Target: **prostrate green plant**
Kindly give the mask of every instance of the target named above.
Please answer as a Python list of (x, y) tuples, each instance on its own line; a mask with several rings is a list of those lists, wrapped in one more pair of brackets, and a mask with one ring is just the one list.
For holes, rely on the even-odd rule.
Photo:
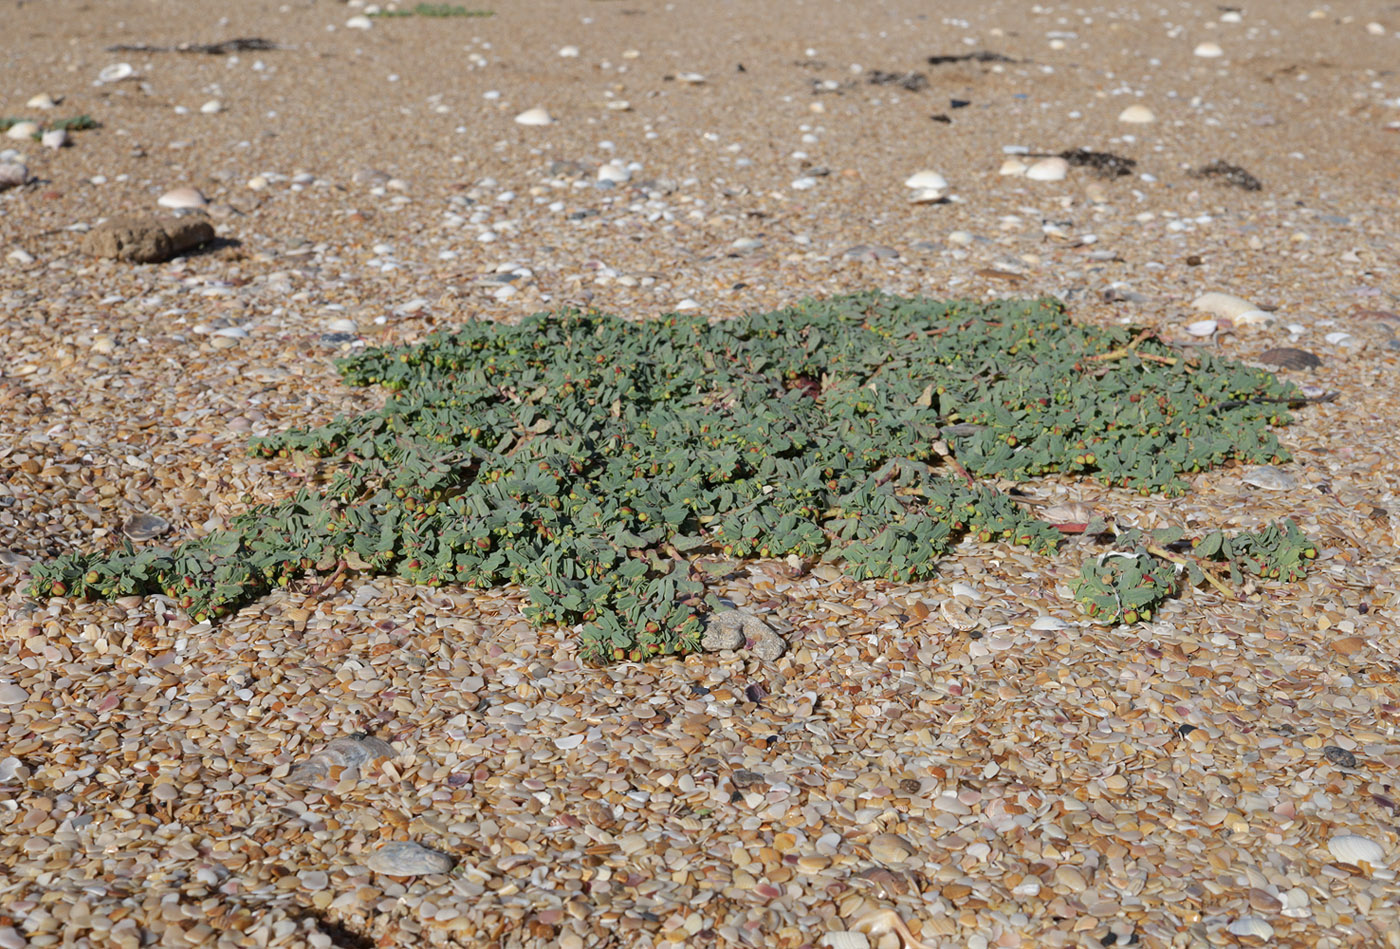
[(253, 507), (224, 529), (170, 550), (72, 554), (33, 569), (33, 595), (105, 596), (164, 591), (198, 619), (220, 616), (309, 571), (347, 568), (394, 574), (419, 583), (490, 587), (510, 581), (528, 588), (533, 621), (583, 625), (581, 652), (592, 660), (685, 652), (698, 644), (703, 583), (689, 556), (706, 550), (727, 556), (841, 559), (854, 577), (911, 581), (931, 576), (939, 558), (964, 536), (1051, 551), (1061, 535), (973, 476), (1022, 480), (1060, 471), (1144, 491), (1184, 492), (1182, 474), (1230, 461), (1279, 462), (1286, 456), (1268, 426), (1289, 420), (1279, 405), (1303, 396), (1273, 375), (1199, 354), (1188, 359), (1140, 332), (1073, 325), (1057, 301), (944, 302), (866, 292), (710, 325), (701, 317), (674, 314), (640, 324), (575, 309), (534, 315), (515, 326), (476, 322), (404, 348), (373, 350), (338, 362), (349, 385), (382, 385), (393, 393), (382, 410), (251, 441), (253, 455), (322, 465), (330, 475), (287, 500)]
[(1266, 525), (1262, 531), (1213, 532), (1192, 541), (1190, 555), (1174, 553), (1168, 548), (1183, 538), (1179, 528), (1145, 533), (1138, 530), (1123, 531), (1115, 540), (1116, 550), (1085, 562), (1077, 579), (1071, 585), (1089, 617), (1106, 624), (1149, 620), (1162, 603), (1179, 589), (1182, 573), (1190, 587), (1210, 583), (1230, 599), (1234, 595), (1214, 566), (1223, 566), (1231, 585), (1239, 585), (1248, 577), (1296, 582), (1307, 575), (1307, 562), (1317, 557), (1317, 550), (1291, 519)]
[[(67, 118), (50, 120), (33, 120), (41, 129), (73, 131), (80, 131), (93, 129), (98, 127), (97, 121), (87, 114)], [(0, 132), (6, 132), (15, 125), (29, 119), (13, 117), (0, 117)], [(33, 139), (38, 140), (40, 136), (35, 134)]]

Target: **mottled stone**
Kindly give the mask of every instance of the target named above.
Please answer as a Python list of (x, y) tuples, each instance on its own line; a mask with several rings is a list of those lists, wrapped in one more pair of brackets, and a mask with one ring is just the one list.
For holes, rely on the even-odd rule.
[(190, 215), (181, 217), (159, 216), (122, 216), (108, 220), (84, 236), (81, 249), (92, 256), (125, 260), (140, 263), (163, 262), (214, 239), (215, 229), (203, 216)]

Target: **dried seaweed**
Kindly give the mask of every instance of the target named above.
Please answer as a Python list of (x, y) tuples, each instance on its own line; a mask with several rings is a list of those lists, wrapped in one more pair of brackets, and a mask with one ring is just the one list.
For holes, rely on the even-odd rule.
[(920, 92), (928, 88), (929, 82), (925, 74), (918, 72), (897, 73), (878, 70), (870, 70), (867, 80), (870, 85), (896, 85), (910, 92)]
[(1251, 173), (1239, 166), (1218, 159), (1213, 162), (1191, 171), (1192, 177), (1203, 178), (1215, 178), (1224, 183), (1249, 191), (1257, 191), (1262, 190), (1262, 182)]
[(136, 44), (119, 44), (106, 47), (107, 52), (142, 52), (146, 53), (169, 52), (194, 53), (212, 55), (223, 55), (235, 52), (266, 51), (279, 49), (279, 45), (268, 39), (256, 37), (247, 37), (206, 44), (183, 43), (172, 46), (163, 46), (140, 43)]
[(1092, 169), (1098, 176), (1108, 178), (1130, 175), (1137, 163), (1135, 159), (1127, 158), (1106, 152), (1093, 151), (1082, 148), (1061, 151), (1058, 156), (1074, 167), (1087, 167)]
[(927, 64), (937, 66), (965, 62), (992, 63), (1015, 63), (1019, 61), (999, 53), (985, 50), (981, 50), (963, 54), (954, 54), (936, 55), (928, 57)]

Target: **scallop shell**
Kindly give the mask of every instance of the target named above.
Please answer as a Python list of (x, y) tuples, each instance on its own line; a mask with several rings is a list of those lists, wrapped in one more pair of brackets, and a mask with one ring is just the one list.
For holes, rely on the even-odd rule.
[(1249, 936), (1264, 940), (1272, 939), (1275, 929), (1266, 921), (1257, 917), (1243, 917), (1229, 923), (1227, 927), (1228, 932), (1237, 936)]
[(1375, 866), (1381, 865), (1385, 859), (1384, 847), (1372, 840), (1358, 835), (1345, 834), (1332, 837), (1328, 843), (1328, 848), (1333, 857), (1341, 863), (1359, 866), (1362, 862)]

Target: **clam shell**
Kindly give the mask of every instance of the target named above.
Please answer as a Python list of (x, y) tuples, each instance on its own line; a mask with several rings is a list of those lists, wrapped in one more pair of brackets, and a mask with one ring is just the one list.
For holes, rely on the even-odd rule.
[(29, 99), (26, 104), (26, 108), (37, 109), (51, 109), (55, 107), (57, 102), (54, 97), (46, 93), (40, 93)]
[(524, 111), (515, 116), (514, 121), (518, 124), (526, 126), (545, 126), (552, 124), (554, 120), (544, 108), (535, 107)]
[(1328, 848), (1333, 857), (1341, 863), (1359, 866), (1362, 862), (1375, 866), (1383, 864), (1385, 860), (1384, 848), (1373, 840), (1359, 835), (1346, 834), (1332, 837), (1328, 843)]
[(943, 191), (947, 189), (948, 183), (942, 175), (935, 171), (925, 169), (917, 172), (903, 182), (906, 187), (917, 190)]
[(168, 191), (159, 198), (157, 203), (162, 207), (174, 209), (191, 208), (199, 208), (207, 205), (207, 200), (197, 189), (190, 187), (180, 187)]
[(98, 74), (98, 83), (107, 83), (116, 82), (128, 78), (134, 74), (134, 69), (129, 63), (121, 62), (104, 67)]
[(998, 173), (1003, 176), (1011, 176), (1018, 177), (1027, 175), (1027, 164), (1016, 158), (1008, 158), (1003, 161)]
[(1194, 336), (1201, 337), (1207, 337), (1215, 333), (1219, 326), (1219, 321), (1211, 319), (1192, 322), (1186, 326), (1187, 332)]
[(1206, 41), (1198, 44), (1193, 51), (1195, 56), (1203, 58), (1218, 58), (1224, 55), (1223, 50), (1216, 42)]
[(26, 120), (14, 123), (6, 132), (6, 137), (18, 140), (29, 139), (39, 133), (39, 125), (35, 122)]
[(1065, 159), (1057, 157), (1050, 157), (1036, 162), (1026, 170), (1025, 177), (1032, 180), (1041, 181), (1061, 181), (1068, 175), (1069, 165)]
[(150, 514), (137, 514), (126, 519), (122, 525), (122, 532), (133, 541), (143, 541), (153, 539), (170, 530), (171, 524), (161, 517)]
[(1118, 117), (1118, 121), (1130, 124), (1146, 124), (1155, 121), (1155, 114), (1146, 106), (1139, 104), (1134, 104), (1121, 111)]

